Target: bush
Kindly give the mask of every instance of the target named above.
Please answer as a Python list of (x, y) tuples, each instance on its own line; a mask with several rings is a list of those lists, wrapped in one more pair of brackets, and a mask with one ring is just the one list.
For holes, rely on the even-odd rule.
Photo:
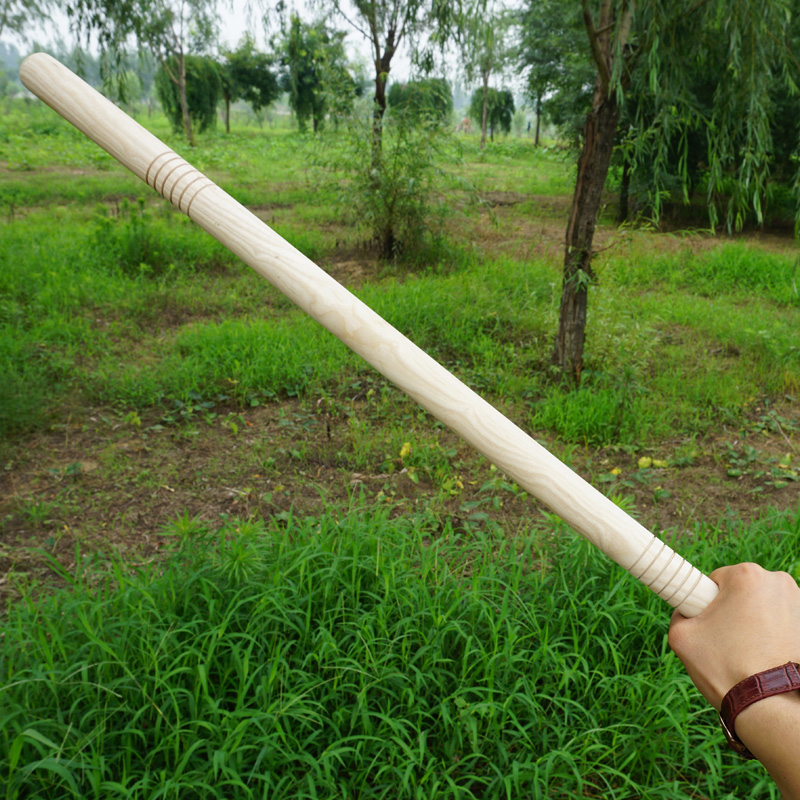
[(335, 169), (347, 176), (347, 180), (338, 183), (341, 203), (357, 226), (366, 226), (382, 257), (391, 258), (406, 256), (422, 248), (428, 236), (438, 233), (446, 206), (440, 199), (441, 191), (451, 178), (442, 166), (457, 159), (453, 138), (440, 124), (429, 119), (413, 119), (405, 115), (390, 115), (384, 118), (382, 141), (377, 164), (373, 148), (374, 142), (371, 119), (354, 116), (349, 119), (344, 137), (338, 140), (327, 139), (322, 160), (327, 167)]
[(405, 83), (393, 83), (388, 92), (388, 103), (392, 112), (406, 115), (411, 122), (426, 121), (434, 123), (445, 123), (450, 120), (453, 109), (452, 93), (448, 82), (442, 78), (431, 78)]

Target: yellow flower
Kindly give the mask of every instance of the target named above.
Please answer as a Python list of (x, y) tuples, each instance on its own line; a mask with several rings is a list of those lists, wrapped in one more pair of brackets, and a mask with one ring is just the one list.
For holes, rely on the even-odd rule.
[(411, 446), (409, 442), (405, 442), (402, 446), (399, 455), (400, 459), (405, 459), (411, 454), (412, 450)]

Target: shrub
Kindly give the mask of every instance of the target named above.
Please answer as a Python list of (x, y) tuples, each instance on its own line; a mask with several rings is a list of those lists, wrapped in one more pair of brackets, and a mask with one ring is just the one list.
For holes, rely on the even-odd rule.
[(383, 258), (395, 258), (420, 249), (428, 236), (439, 232), (445, 207), (440, 198), (440, 192), (451, 179), (442, 165), (456, 160), (453, 137), (438, 123), (425, 118), (414, 119), (406, 115), (389, 115), (384, 118), (382, 143), (376, 160), (371, 118), (350, 117), (338, 150), (330, 139), (325, 143), (326, 155), (322, 157), (323, 164), (344, 174), (347, 179), (339, 183), (340, 200), (357, 226), (365, 226)]

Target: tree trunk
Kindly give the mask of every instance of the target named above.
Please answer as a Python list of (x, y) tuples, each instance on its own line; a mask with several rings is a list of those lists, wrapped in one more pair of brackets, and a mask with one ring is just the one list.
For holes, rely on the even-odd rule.
[(231, 101), (230, 94), (226, 94), (224, 99), (225, 105), (225, 109), (224, 116), (226, 133), (229, 134), (230, 132), (230, 107)]
[(482, 110), (481, 133), (480, 149), (484, 149), (486, 140), (488, 109), (488, 80), (489, 76), (487, 72), (483, 72), (483, 101)]
[(630, 214), (629, 202), (630, 194), (630, 188), (631, 166), (628, 158), (624, 156), (620, 186), (618, 211), (617, 222), (622, 223), (627, 222)]
[[(387, 34), (383, 55), (377, 35), (373, 40), (375, 59), (375, 93), (373, 106), (371, 156), (371, 181), (374, 189), (381, 192), (383, 181), (382, 146), (383, 142), (383, 121), (387, 105), (386, 91), (392, 58), (399, 40), (395, 41), (396, 31), (391, 28)], [(389, 213), (383, 233), (379, 236), (382, 257), (394, 257), (397, 246), (393, 222)]]
[(534, 146), (538, 148), (540, 141), (540, 126), (541, 118), (542, 100), (540, 94), (537, 98), (536, 109), (536, 118), (535, 139)]
[(384, 113), (387, 106), (386, 91), (386, 80), (378, 69), (375, 80), (375, 91), (373, 107), (372, 126), (371, 161), (371, 166), (374, 174), (379, 182), (379, 177), (381, 169), (382, 155), (382, 126)]
[(186, 65), (183, 53), (178, 54), (179, 78), (179, 92), (182, 116), (186, 135), (189, 145), (194, 148), (195, 144), (188, 107), (186, 79)]
[(593, 277), (591, 262), (594, 231), (610, 162), (619, 115), (619, 109), (615, 93), (607, 94), (598, 76), (593, 107), (585, 123), (582, 149), (579, 160), (575, 191), (566, 235), (564, 268), (559, 323), (552, 359), (565, 375), (570, 375), (577, 385), (582, 373), (589, 284)]

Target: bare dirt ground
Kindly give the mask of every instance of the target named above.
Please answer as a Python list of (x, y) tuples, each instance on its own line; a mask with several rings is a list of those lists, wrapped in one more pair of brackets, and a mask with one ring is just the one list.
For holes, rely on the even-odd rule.
[[(467, 526), (476, 507), (511, 536), (542, 519), (537, 502), (523, 493), (504, 490), (480, 491), (495, 476), (488, 463), (448, 431), (438, 431), (442, 448), (456, 450), (450, 461), (462, 487), (443, 492), (423, 470), (413, 482), (406, 470), (386, 471), (385, 454), (377, 453), (373, 463), (354, 465), (349, 419), (364, 412), (363, 401), (354, 396), (345, 410), (333, 414), (322, 402), (291, 400), (248, 410), (220, 413), (212, 425), (200, 420), (177, 427), (164, 427), (155, 413), (134, 426), (107, 409), (93, 409), (83, 423), (65, 423), (29, 438), (23, 451), (0, 471), (0, 596), (8, 603), (30, 581), (52, 581), (53, 575), (46, 553), (71, 572), (80, 554), (116, 554), (133, 563), (154, 559), (170, 538), (165, 531), (177, 517), (195, 518), (214, 526), (229, 518), (276, 517), (290, 513), (319, 515), (330, 502), (342, 506), (359, 494), (372, 503), (390, 503), (396, 515), (426, 506), (458, 526)], [(632, 513), (649, 529), (682, 537), (702, 521), (713, 524), (730, 516), (746, 520), (757, 518), (768, 508), (796, 509), (800, 500), (800, 482), (781, 480), (779, 462), (789, 454), (800, 460), (800, 409), (787, 403), (772, 414), (784, 423), (768, 431), (760, 423), (757, 409), (749, 429), (721, 431), (697, 443), (693, 455), (676, 461), (675, 453), (685, 453), (685, 441), (666, 442), (652, 455), (573, 450), (568, 459), (579, 474), (614, 494), (624, 496)], [(419, 423), (409, 436), (432, 434), (432, 419)], [(641, 468), (639, 458), (653, 457), (656, 463)], [(558, 452), (559, 442), (540, 440)]]

